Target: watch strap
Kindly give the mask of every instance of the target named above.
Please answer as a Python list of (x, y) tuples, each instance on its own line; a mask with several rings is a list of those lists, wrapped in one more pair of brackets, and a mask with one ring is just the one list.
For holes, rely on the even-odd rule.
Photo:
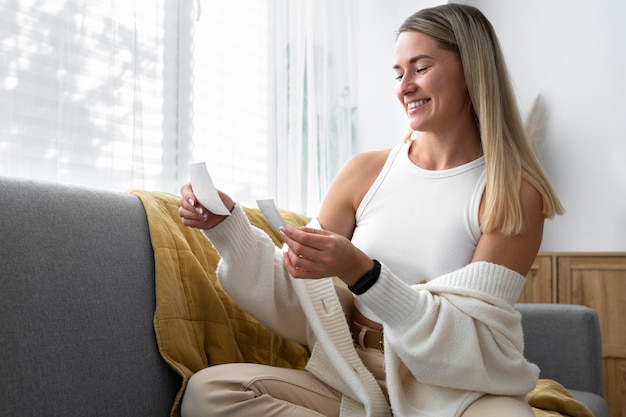
[(348, 287), (350, 291), (357, 295), (361, 295), (371, 288), (377, 281), (380, 275), (381, 267), (381, 263), (374, 259), (373, 261), (374, 265), (373, 268), (366, 273), (353, 285)]

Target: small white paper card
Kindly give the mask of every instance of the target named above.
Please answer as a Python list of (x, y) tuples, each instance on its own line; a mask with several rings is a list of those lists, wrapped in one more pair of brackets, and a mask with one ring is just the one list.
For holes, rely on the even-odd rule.
[(273, 227), (278, 230), (287, 224), (280, 214), (277, 208), (273, 199), (264, 199), (262, 200), (257, 200), (257, 204), (263, 214), (272, 226)]
[(189, 170), (190, 178), (194, 193), (198, 201), (208, 210), (213, 214), (222, 215), (230, 215), (231, 213), (222, 201), (214, 185), (207, 168), (205, 162), (190, 164)]

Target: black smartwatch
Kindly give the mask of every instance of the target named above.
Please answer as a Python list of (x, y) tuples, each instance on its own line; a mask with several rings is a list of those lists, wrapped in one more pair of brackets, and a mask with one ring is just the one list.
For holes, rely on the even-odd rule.
[(372, 269), (365, 274), (353, 285), (348, 287), (354, 294), (359, 295), (363, 294), (373, 286), (379, 278), (381, 269), (381, 265), (378, 261), (374, 259), (373, 261), (374, 265)]

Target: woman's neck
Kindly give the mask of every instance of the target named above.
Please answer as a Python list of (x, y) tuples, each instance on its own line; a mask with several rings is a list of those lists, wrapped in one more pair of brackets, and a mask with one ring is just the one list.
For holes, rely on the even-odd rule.
[(477, 133), (468, 135), (464, 137), (443, 136), (434, 134), (427, 132), (420, 132), (412, 142), (409, 152), (409, 157), (413, 163), (422, 168), (429, 170), (442, 170), (454, 168), (465, 164), (478, 158), (483, 155), (481, 144)]

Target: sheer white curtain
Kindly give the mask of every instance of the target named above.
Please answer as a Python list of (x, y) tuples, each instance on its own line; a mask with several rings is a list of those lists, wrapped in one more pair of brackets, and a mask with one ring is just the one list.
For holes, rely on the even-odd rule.
[(131, 188), (153, 189), (176, 192), (186, 179), (189, 162), (206, 160), (217, 185), (252, 205), (255, 198), (276, 197), (279, 206), (314, 215), (326, 189), (339, 168), (352, 152), (355, 66), (352, 54), (352, 10), (356, 0), (213, 0), (191, 1), (157, 0), (148, 3), (137, 0), (14, 0), (0, 0), (0, 175), (28, 177), (124, 191)]
[(303, 0), (299, 1), (277, 0), (273, 3), (271, 58), (274, 64), (270, 79), (272, 88), (270, 137), (274, 140), (276, 174), (275, 191), (281, 205), (290, 209), (314, 215), (327, 188), (341, 166), (352, 154), (356, 109), (355, 102), (356, 69), (353, 42), (352, 21), (356, 4), (354, 0)]
[(173, 190), (177, 182), (175, 164), (177, 140), (176, 134), (176, 91), (164, 87), (167, 83), (176, 85), (177, 71), (168, 66), (177, 64), (169, 58), (178, 55), (166, 49), (176, 47), (178, 20), (178, 2), (157, 0), (148, 3), (130, 0), (84, 1), (80, 0), (0, 1), (0, 175), (26, 177), (123, 191), (133, 188)]
[(353, 134), (355, 69), (352, 53), (352, 21), (354, 1), (350, 0), (240, 0), (236, 2), (218, 1), (189, 2), (196, 17), (193, 22), (193, 73), (190, 87), (193, 110), (193, 157), (195, 161), (206, 161), (215, 183), (245, 205), (254, 205), (256, 198), (275, 198), (280, 207), (314, 215), (330, 182), (352, 151)]
[(190, 25), (191, 72), (188, 86), (181, 86), (181, 101), (188, 100), (192, 109), (191, 120), (192, 157), (195, 162), (205, 161), (216, 186), (225, 191), (238, 201), (249, 206), (254, 206), (257, 198), (273, 197), (273, 191), (270, 187), (275, 170), (271, 162), (268, 127), (268, 99), (269, 95), (268, 78), (270, 63), (268, 59), (268, 16), (269, 4), (268, 0), (209, 1), (187, 1), (183, 7), (189, 7)]

